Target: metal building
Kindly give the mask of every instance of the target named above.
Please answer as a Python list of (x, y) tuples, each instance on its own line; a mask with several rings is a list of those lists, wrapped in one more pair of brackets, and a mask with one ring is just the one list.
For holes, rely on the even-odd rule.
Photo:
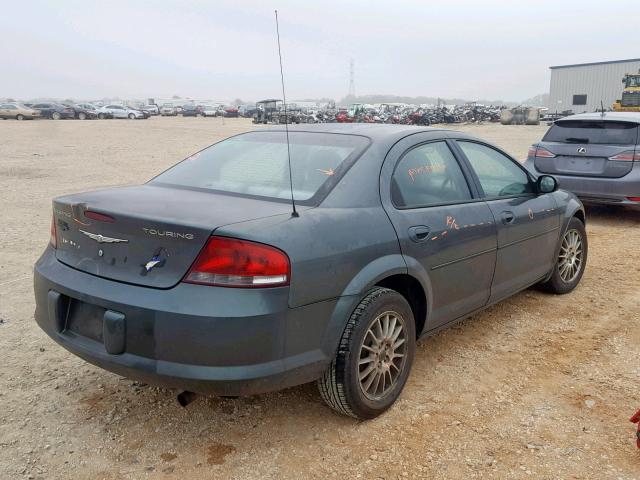
[(615, 100), (620, 99), (623, 87), (622, 78), (627, 73), (637, 73), (640, 69), (640, 58), (634, 59), (556, 66), (549, 67), (551, 71), (549, 106), (550, 111), (559, 111), (571, 110), (575, 113), (592, 112), (601, 109), (601, 101), (605, 109), (610, 109)]

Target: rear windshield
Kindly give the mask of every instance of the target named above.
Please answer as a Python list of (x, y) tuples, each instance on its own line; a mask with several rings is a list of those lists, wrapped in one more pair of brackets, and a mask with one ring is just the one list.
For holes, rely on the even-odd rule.
[[(183, 186), (245, 196), (262, 197), (285, 201), (291, 198), (285, 131), (273, 132), (251, 132), (233, 137), (213, 145), (190, 157), (155, 178), (153, 182)], [(337, 134), (301, 132), (290, 132), (291, 175), (295, 200), (303, 205), (317, 205), (370, 143), (366, 137)]]
[(557, 122), (552, 126), (543, 139), (543, 141), (564, 143), (597, 144), (630, 145), (635, 145), (638, 138), (638, 124), (627, 122), (601, 121), (577, 121), (566, 120)]

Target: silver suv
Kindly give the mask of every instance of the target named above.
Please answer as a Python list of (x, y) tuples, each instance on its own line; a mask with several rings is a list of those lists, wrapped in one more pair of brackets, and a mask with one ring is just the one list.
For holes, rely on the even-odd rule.
[(529, 150), (525, 166), (536, 175), (551, 174), (558, 180), (560, 187), (573, 192), (586, 203), (622, 205), (640, 209), (640, 113), (609, 112), (605, 113), (589, 113), (570, 116), (557, 121), (551, 127), (540, 142), (533, 145)]

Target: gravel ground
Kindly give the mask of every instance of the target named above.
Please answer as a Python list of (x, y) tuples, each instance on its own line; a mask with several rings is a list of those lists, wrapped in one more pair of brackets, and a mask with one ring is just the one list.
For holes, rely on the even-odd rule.
[[(91, 366), (57, 346), (34, 324), (31, 268), (48, 241), (52, 196), (114, 185), (140, 183), (184, 157), (214, 141), (253, 127), (242, 119), (153, 118), (145, 121), (0, 121), (0, 193), (3, 207), (0, 258), (0, 448), (0, 478), (178, 479), (437, 478), (640, 479), (640, 454), (633, 442), (633, 425), (627, 420), (639, 406), (640, 364), (638, 354), (640, 339), (640, 214), (624, 210), (596, 209), (588, 210), (589, 263), (581, 285), (571, 294), (559, 297), (528, 290), (443, 332), (419, 342), (414, 368), (402, 397), (389, 412), (377, 419), (363, 423), (335, 415), (322, 404), (313, 384), (266, 395), (237, 399), (199, 398), (185, 409), (177, 404), (174, 391), (139, 384)], [(546, 127), (471, 125), (458, 127), (494, 142), (523, 159), (528, 146), (542, 135)]]

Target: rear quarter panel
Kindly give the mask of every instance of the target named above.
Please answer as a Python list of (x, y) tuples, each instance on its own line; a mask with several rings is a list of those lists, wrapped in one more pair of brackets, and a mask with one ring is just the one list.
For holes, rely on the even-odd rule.
[[(284, 215), (251, 221), (219, 228), (215, 233), (219, 235), (234, 236), (273, 245), (286, 252), (291, 261), (291, 282), (289, 303), (292, 308), (345, 295), (357, 295), (385, 271), (397, 272), (406, 267), (402, 261), (395, 232), (381, 206), (353, 208), (316, 208), (303, 211), (298, 218)], [(394, 255), (398, 257), (381, 261), (380, 259)]]

